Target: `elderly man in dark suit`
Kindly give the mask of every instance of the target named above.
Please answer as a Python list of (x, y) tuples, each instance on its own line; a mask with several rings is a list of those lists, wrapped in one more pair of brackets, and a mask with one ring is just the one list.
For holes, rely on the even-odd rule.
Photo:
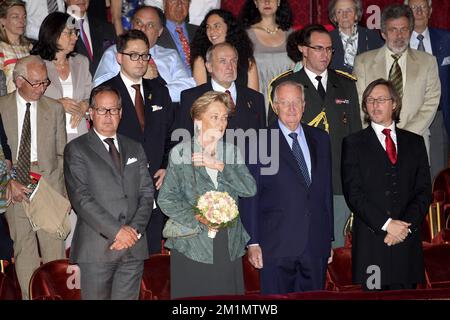
[(378, 79), (369, 84), (363, 94), (362, 105), (365, 121), (370, 125), (365, 129), (344, 138), (342, 150), (342, 182), (346, 201), (354, 214), (352, 256), (353, 279), (355, 283), (362, 284), (365, 289), (387, 290), (404, 289), (413, 289), (417, 283), (423, 283), (425, 279), (420, 226), (431, 201), (431, 185), (427, 154), (423, 137), (397, 127), (402, 106), (401, 99), (392, 83), (383, 79)]
[(92, 76), (94, 75), (101, 58), (105, 50), (114, 43), (115, 37), (115, 33), (112, 24), (93, 16), (92, 12), (88, 11), (90, 0), (65, 0), (67, 8), (67, 13), (73, 16), (80, 31), (76, 46), (76, 51), (88, 57), (89, 58), (90, 66), (89, 70)]
[[(150, 56), (148, 39), (144, 33), (138, 30), (130, 30), (117, 38), (117, 60), (121, 67), (119, 74), (104, 83), (118, 90), (122, 98), (122, 119), (118, 128), (118, 132), (141, 143), (147, 156), (149, 173), (153, 177), (156, 190), (160, 188), (163, 181), (168, 160), (168, 154), (172, 145), (171, 136), (174, 114), (170, 97), (167, 88), (161, 84), (158, 79), (144, 79), (143, 76), (146, 72)], [(162, 230), (164, 222), (164, 216), (156, 206), (147, 229), (150, 253), (161, 253)]]
[(166, 17), (166, 25), (161, 35), (158, 40), (157, 44), (163, 47), (177, 50), (184, 64), (186, 69), (190, 76), (192, 75), (190, 64), (190, 44), (198, 27), (194, 25), (187, 23), (186, 20), (189, 12), (189, 8), (191, 0), (164, 0), (164, 13)]
[(450, 31), (442, 29), (432, 28), (427, 25), (432, 13), (432, 0), (405, 0), (405, 4), (409, 5), (414, 14), (414, 29), (411, 34), (410, 43), (411, 48), (430, 53), (436, 57), (441, 85), (441, 95), (438, 109), (433, 121), (430, 126), (430, 155), (431, 175), (433, 179), (440, 171), (447, 167), (448, 157), (448, 136), (450, 136)]
[(326, 131), (301, 124), (302, 115), (305, 109), (304, 89), (300, 83), (287, 81), (276, 86), (274, 98), (274, 106), (278, 114), (278, 119), (271, 128), (267, 142), (260, 141), (259, 146), (265, 145), (268, 154), (278, 158), (279, 167), (275, 174), (270, 175), (262, 173), (266, 166), (260, 163), (250, 166), (250, 170), (254, 176), (257, 184), (258, 193), (254, 198), (242, 199), (242, 221), (251, 238), (248, 244), (248, 255), (250, 263), (256, 268), (261, 269), (260, 276), (261, 292), (265, 294), (281, 294), (292, 292), (320, 290), (324, 289), (327, 264), (331, 259), (331, 243), (334, 239), (333, 232), (333, 211), (330, 139)]
[(238, 55), (236, 50), (230, 43), (222, 43), (211, 46), (207, 52), (206, 57), (206, 67), (211, 76), (207, 83), (190, 89), (184, 90), (181, 95), (181, 106), (177, 114), (176, 127), (188, 130), (192, 136), (194, 132), (194, 122), (190, 115), (190, 110), (193, 103), (198, 98), (204, 93), (211, 90), (228, 93), (232, 98), (234, 110), (229, 114), (227, 129), (242, 129), (244, 130), (253, 129), (257, 130), (265, 127), (265, 114), (264, 99), (262, 94), (254, 90), (247, 87), (241, 86), (235, 83), (237, 75), (237, 63)]
[(138, 299), (145, 259), (149, 258), (146, 237), (143, 233), (150, 218), (153, 199), (153, 187), (147, 168), (147, 160), (141, 144), (117, 133), (122, 111), (120, 93), (113, 88), (100, 86), (92, 91), (89, 111), (93, 122), (93, 128), (86, 134), (70, 142), (65, 149), (64, 157), (65, 163), (64, 170), (66, 185), (72, 205), (78, 216), (70, 257), (71, 262), (78, 264), (80, 268), (80, 281), (82, 298), (92, 300)]

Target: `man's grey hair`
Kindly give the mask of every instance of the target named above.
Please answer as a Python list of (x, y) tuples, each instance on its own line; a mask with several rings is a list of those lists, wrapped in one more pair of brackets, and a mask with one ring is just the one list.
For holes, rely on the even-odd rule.
[[(328, 7), (329, 19), (331, 21), (333, 25), (337, 26), (336, 15), (336, 5), (339, 0), (331, 0), (329, 3)], [(363, 13), (363, 8), (361, 0), (353, 0), (353, 1), (355, 8), (356, 18), (356, 22), (358, 22), (361, 20)]]
[(273, 98), (274, 103), (277, 103), (278, 101), (278, 92), (280, 89), (281, 88), (287, 86), (292, 86), (299, 89), (301, 91), (302, 95), (302, 100), (304, 103), (305, 99), (305, 93), (304, 86), (300, 83), (290, 80), (286, 80), (277, 85), (274, 91), (274, 100)]
[(412, 32), (414, 28), (414, 15), (412, 9), (407, 5), (397, 4), (393, 4), (384, 8), (381, 15), (381, 32), (385, 34), (386, 34), (387, 30), (386, 29), (386, 24), (388, 20), (393, 19), (397, 19), (402, 17), (406, 17), (408, 19), (410, 32)]
[[(432, 6), (432, 0), (427, 0), (427, 2), (430, 9)], [(410, 0), (409, 2), (409, 0), (405, 0), (404, 3), (405, 5), (409, 5)]]
[(26, 78), (28, 77), (28, 67), (30, 64), (41, 65), (45, 66), (45, 63), (43, 59), (36, 55), (30, 55), (20, 59), (15, 65), (13, 72), (13, 77), (14, 83), (19, 76)]
[(211, 62), (213, 52), (217, 49), (220, 49), (226, 47), (233, 49), (236, 55), (237, 58), (238, 56), (238, 52), (236, 48), (231, 44), (227, 42), (223, 42), (210, 46), (208, 49), (205, 56), (206, 60), (206, 62)]

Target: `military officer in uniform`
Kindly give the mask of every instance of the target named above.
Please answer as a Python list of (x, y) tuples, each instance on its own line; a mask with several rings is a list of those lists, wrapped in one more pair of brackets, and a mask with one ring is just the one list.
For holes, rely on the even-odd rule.
[(288, 71), (272, 82), (272, 88), (276, 88), (277, 84), (289, 80), (301, 83), (305, 89), (305, 107), (302, 122), (325, 130), (330, 134), (332, 153), (332, 162), (335, 238), (334, 246), (338, 247), (344, 245), (343, 229), (350, 212), (343, 197), (340, 172), (341, 147), (343, 138), (351, 133), (361, 130), (362, 126), (359, 108), (358, 95), (354, 77), (344, 72), (328, 69), (333, 52), (331, 37), (328, 32), (322, 25), (312, 24), (302, 30), (301, 42), (298, 47), (303, 57), (304, 68), (297, 72)]

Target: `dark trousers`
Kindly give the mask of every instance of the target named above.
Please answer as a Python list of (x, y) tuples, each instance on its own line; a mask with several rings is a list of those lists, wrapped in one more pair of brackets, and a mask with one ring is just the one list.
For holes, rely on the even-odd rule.
[(81, 295), (83, 300), (137, 300), (139, 297), (140, 288), (144, 267), (144, 260), (136, 260), (127, 253), (120, 261), (112, 262), (78, 263), (80, 270), (80, 275)]
[(10, 237), (7, 231), (6, 220), (3, 214), (0, 214), (0, 260), (6, 260), (11, 261), (11, 259), (13, 255), (13, 242)]
[(323, 290), (325, 286), (325, 282), (328, 258), (314, 257), (304, 255), (296, 257), (289, 257), (273, 259), (264, 258), (263, 254), (263, 267), (260, 273), (261, 294), (283, 294), (293, 292), (299, 292)]
[(149, 255), (161, 253), (162, 249), (162, 231), (166, 220), (166, 216), (162, 212), (158, 206), (157, 208), (153, 209), (151, 217), (146, 229), (147, 241), (148, 245)]

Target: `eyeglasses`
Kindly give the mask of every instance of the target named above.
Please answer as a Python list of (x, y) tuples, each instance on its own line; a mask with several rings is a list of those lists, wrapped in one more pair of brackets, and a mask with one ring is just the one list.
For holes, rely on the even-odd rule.
[(78, 29), (71, 29), (68, 31), (65, 30), (60, 33), (62, 34), (64, 34), (70, 36), (76, 35), (74, 36), (78, 37), (80, 33), (80, 30)]
[(428, 10), (428, 5), (426, 4), (423, 4), (419, 5), (413, 5), (409, 7), (414, 11), (419, 11), (419, 9), (423, 11)]
[(92, 108), (100, 115), (107, 115), (105, 114), (110, 113), (110, 115), (118, 115), (120, 113), (121, 109), (122, 108), (105, 108), (102, 107), (98, 108)]
[(151, 58), (151, 54), (146, 53), (146, 54), (131, 53), (119, 52), (122, 54), (129, 56), (131, 61), (139, 61), (137, 60), (142, 59), (144, 61), (149, 61)]
[(41, 86), (48, 87), (50, 85), (51, 81), (48, 79), (44, 80), (46, 81), (35, 82), (37, 83), (32, 83), (24, 77), (22, 75), (21, 78), (25, 80), (32, 88), (37, 88)]
[(390, 98), (380, 97), (376, 99), (371, 97), (367, 98), (366, 99), (366, 104), (371, 105), (375, 104), (376, 101), (377, 103), (382, 105), (386, 103), (386, 102), (394, 99)]
[(303, 104), (303, 102), (298, 100), (296, 101), (291, 101), (282, 100), (278, 101), (275, 101), (275, 105), (276, 104), (284, 108), (287, 108), (291, 106), (297, 108), (301, 107)]
[(327, 48), (320, 46), (315, 46), (305, 45), (305, 46), (310, 48), (314, 50), (319, 53), (327, 52), (325, 53), (330, 54), (334, 53), (335, 49), (332, 47), (325, 47)]
[(137, 18), (133, 20), (133, 22), (137, 28), (145, 28), (145, 30), (155, 29), (156, 25), (154, 22), (149, 22), (146, 24), (139, 19)]

